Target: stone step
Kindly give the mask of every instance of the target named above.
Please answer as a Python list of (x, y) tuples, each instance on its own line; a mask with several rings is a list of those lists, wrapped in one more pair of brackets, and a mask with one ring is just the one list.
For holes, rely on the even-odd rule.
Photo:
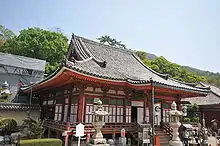
[(160, 137), (160, 145), (163, 146), (167, 146), (170, 144), (168, 144), (171, 138), (169, 134), (168, 134), (164, 131), (161, 129), (157, 129), (156, 131), (155, 129), (155, 133)]

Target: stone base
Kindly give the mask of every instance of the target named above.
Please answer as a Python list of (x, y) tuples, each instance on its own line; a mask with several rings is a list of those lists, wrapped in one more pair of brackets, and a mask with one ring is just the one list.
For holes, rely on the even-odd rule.
[(96, 145), (92, 144), (88, 144), (88, 146), (111, 146), (108, 144), (98, 144)]
[(169, 140), (169, 145), (172, 146), (183, 146), (183, 143), (180, 141), (175, 141), (171, 140), (170, 142)]
[(91, 139), (89, 146), (109, 146), (109, 144), (107, 144), (106, 139), (102, 138), (98, 139)]

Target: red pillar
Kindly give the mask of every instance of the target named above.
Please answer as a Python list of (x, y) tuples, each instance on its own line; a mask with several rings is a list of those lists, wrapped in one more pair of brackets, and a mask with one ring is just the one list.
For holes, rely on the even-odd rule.
[(83, 123), (84, 121), (85, 107), (85, 101), (86, 103), (85, 98), (84, 92), (85, 88), (84, 86), (81, 86), (80, 89), (79, 97), (78, 104), (77, 119), (77, 120), (79, 123)]

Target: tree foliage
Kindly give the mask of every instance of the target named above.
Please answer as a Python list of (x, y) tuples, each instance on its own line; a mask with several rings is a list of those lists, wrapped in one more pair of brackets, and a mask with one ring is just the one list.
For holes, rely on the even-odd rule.
[(205, 79), (205, 77), (201, 76), (200, 76), (195, 73), (190, 72), (184, 68), (183, 69), (180, 65), (170, 62), (163, 57), (158, 57), (154, 60), (150, 60), (146, 58), (147, 53), (140, 51), (139, 51), (136, 53), (143, 62), (146, 65), (155, 71), (164, 74), (168, 74), (173, 78), (182, 81), (186, 82), (195, 83), (206, 80)]
[(58, 67), (60, 63), (64, 58), (66, 54), (68, 46), (68, 40), (66, 36), (65, 36), (61, 33), (54, 32), (37, 28), (29, 28), (27, 29), (21, 30), (19, 35), (7, 40), (3, 46), (1, 47), (1, 51), (3, 52), (24, 56), (39, 59), (46, 60), (47, 62), (46, 69), (46, 73), (50, 74), (52, 72)]
[(187, 116), (183, 118), (185, 119), (182, 119), (186, 122), (199, 122), (199, 114), (198, 116), (199, 106), (196, 104), (189, 104), (187, 107)]
[(12, 33), (14, 32), (4, 26), (2, 25), (0, 25), (0, 40), (5, 40), (13, 38), (15, 35), (16, 34)]
[(104, 43), (102, 44), (107, 43), (111, 46), (115, 46), (120, 48), (124, 48), (125, 50), (126, 46), (124, 44), (123, 45), (121, 41), (118, 41), (114, 38), (109, 37), (111, 36), (105, 35), (106, 36), (102, 36), (96, 39), (100, 41), (100, 43)]
[(16, 131), (17, 129), (17, 122), (13, 119), (4, 118), (0, 118), (0, 129), (3, 129), (4, 133), (7, 134), (11, 134), (11, 133)]
[(44, 131), (43, 125), (43, 121), (41, 120), (35, 121), (37, 120), (32, 119), (29, 115), (26, 117), (27, 118), (23, 120), (23, 125), (27, 127), (24, 127), (28, 129), (27, 130), (25, 134), (23, 135), (29, 138), (41, 138), (42, 135)]

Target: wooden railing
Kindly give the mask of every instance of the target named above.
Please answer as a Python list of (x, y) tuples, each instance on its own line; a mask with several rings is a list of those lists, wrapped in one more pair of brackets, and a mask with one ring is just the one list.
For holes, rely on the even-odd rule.
[[(116, 132), (120, 132), (121, 129), (124, 128), (128, 131), (133, 130), (134, 130), (134, 128), (135, 124), (133, 123), (105, 123), (105, 124), (102, 129), (102, 130), (104, 133), (109, 131), (114, 132), (112, 131)], [(49, 128), (59, 131), (66, 131), (67, 129), (67, 123), (65, 122), (56, 121), (52, 120), (45, 120), (43, 125), (45, 128)], [(85, 125), (85, 133), (89, 133), (94, 131), (94, 128), (92, 124), (90, 123), (81, 123)], [(69, 123), (70, 125), (70, 129), (71, 129), (74, 134), (75, 132), (76, 125), (79, 123)]]
[(43, 125), (45, 128), (49, 128), (59, 131), (65, 131), (66, 129), (66, 123), (58, 121), (50, 120), (45, 120), (43, 124)]
[(163, 124), (161, 125), (163, 130), (168, 134), (171, 136), (172, 136), (173, 129), (170, 127), (169, 123), (164, 123), (166, 122), (160, 124)]

